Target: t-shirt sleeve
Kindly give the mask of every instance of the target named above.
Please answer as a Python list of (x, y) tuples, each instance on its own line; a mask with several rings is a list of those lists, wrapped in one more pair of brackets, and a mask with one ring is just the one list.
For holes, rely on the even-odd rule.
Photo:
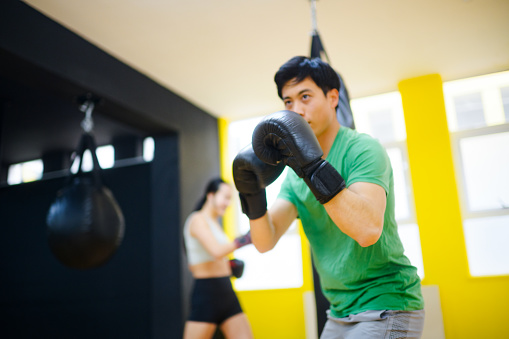
[(348, 153), (348, 158), (347, 162), (351, 164), (348, 172), (347, 183), (347, 187), (357, 182), (367, 182), (376, 184), (384, 188), (387, 194), (389, 191), (390, 180), (392, 173), (392, 169), (390, 161), (386, 151), (378, 141), (370, 137), (366, 137), (358, 140), (352, 147)]

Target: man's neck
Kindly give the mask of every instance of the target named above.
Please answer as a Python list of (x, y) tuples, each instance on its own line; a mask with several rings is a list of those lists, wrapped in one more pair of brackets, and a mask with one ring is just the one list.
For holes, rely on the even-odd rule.
[(323, 133), (317, 138), (320, 145), (324, 154), (323, 156), (324, 160), (327, 156), (333, 144), (338, 132), (339, 132), (340, 126), (339, 121), (338, 123), (337, 120)]

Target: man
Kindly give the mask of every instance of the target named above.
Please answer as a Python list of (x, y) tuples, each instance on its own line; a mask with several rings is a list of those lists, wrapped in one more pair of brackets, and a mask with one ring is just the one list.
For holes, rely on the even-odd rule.
[[(403, 251), (394, 216), (394, 191), (391, 165), (385, 150), (375, 139), (340, 125), (336, 118), (336, 107), (338, 103), (339, 80), (335, 71), (324, 61), (304, 57), (294, 57), (281, 66), (275, 76), (279, 96), (283, 100), (286, 110), (271, 114), (261, 121), (254, 131), (252, 147), (238, 154), (233, 165), (235, 183), (240, 195), (243, 211), (249, 217), (253, 244), (261, 253), (271, 250), (294, 220), (299, 217), (311, 246), (314, 262), (319, 275), (323, 294), (331, 304), (327, 322), (321, 335), (322, 339), (343, 338), (417, 338), (421, 336), (424, 320), (423, 302), (419, 277)], [(293, 169), (286, 177), (277, 200), (267, 213), (264, 187), (272, 182), (267, 173), (282, 162)]]

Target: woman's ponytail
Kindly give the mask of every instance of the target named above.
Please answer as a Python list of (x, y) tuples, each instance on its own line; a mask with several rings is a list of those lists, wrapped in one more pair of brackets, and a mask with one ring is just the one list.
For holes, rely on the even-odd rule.
[(217, 177), (218, 178), (211, 179), (207, 185), (204, 193), (202, 197), (198, 202), (194, 210), (195, 211), (202, 209), (207, 199), (207, 195), (210, 193), (216, 193), (218, 190), (221, 184), (225, 183), (221, 178)]

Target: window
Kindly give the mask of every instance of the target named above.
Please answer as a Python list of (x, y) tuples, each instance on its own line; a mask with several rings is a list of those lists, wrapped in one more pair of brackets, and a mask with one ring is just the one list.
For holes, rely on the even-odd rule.
[(444, 83), (444, 96), (455, 161), (462, 208), (463, 226), (470, 273), (473, 276), (485, 276), (509, 274), (509, 249), (503, 240), (509, 239), (509, 169), (509, 71), (495, 74)]
[(143, 157), (144, 161), (148, 162), (152, 161), (154, 157), (155, 145), (154, 139), (152, 137), (148, 137), (144, 139), (143, 144)]
[(405, 254), (416, 268), (421, 279), (424, 277), (424, 268), (420, 240), (419, 229), (416, 222), (411, 185), (406, 144), (406, 132), (401, 97), (398, 91), (380, 95), (352, 100), (351, 104), (357, 131), (366, 133), (379, 140), (385, 148), (390, 159), (393, 170), (395, 198), (395, 216), (398, 223), (398, 231), (405, 250)]
[(443, 88), (449, 129), (452, 133), (484, 127), (509, 123), (509, 112), (508, 108), (509, 104), (509, 71), (484, 76), (454, 81), (444, 83)]
[[(111, 145), (104, 145), (106, 146), (96, 147), (96, 155), (98, 159), (99, 164), (102, 169), (112, 168), (114, 164), (114, 147)], [(93, 161), (91, 152), (87, 149), (83, 154), (82, 171), (87, 172), (93, 170)], [(71, 172), (76, 174), (79, 169), (79, 164), (80, 160), (78, 156), (71, 166)]]
[(509, 86), (507, 87), (503, 87), (500, 89), (502, 101), (503, 109), (504, 109), (505, 121), (508, 122), (509, 122)]
[[(235, 251), (235, 257), (242, 260), (246, 263), (242, 279), (235, 280), (235, 289), (240, 290), (257, 290), (266, 289), (297, 288), (302, 286), (303, 280), (301, 239), (296, 221), (283, 236), (272, 251), (261, 254), (252, 246), (246, 246)], [(253, 130), (262, 118), (254, 118), (230, 123), (228, 131), (229, 163), (233, 163), (235, 157), (241, 149), (250, 144)], [(287, 167), (277, 180), (266, 188), (267, 204), (269, 209), (276, 199), (288, 169)], [(237, 198), (235, 204), (235, 221), (239, 234), (245, 234), (249, 229), (249, 220), (241, 211), (240, 202), (235, 194)]]
[(453, 98), (454, 102), (455, 109), (457, 113), (457, 117), (458, 129), (467, 129), (485, 126), (486, 124), (482, 104), (481, 92), (477, 92), (473, 93), (459, 95)]
[[(13, 185), (23, 183), (39, 180), (43, 177), (43, 173), (44, 165), (42, 159), (34, 160), (16, 164), (9, 166), (7, 182), (9, 185)], [(114, 163), (114, 147), (111, 145), (104, 145), (106, 146), (97, 147), (96, 152), (100, 167), (104, 169), (113, 167)], [(86, 172), (93, 170), (93, 162), (91, 154), (89, 150), (86, 150), (83, 155), (82, 170)], [(71, 166), (71, 173), (77, 173), (79, 164), (79, 156), (73, 162)]]
[(465, 196), (468, 212), (477, 212), (491, 210), (496, 210), (502, 208), (509, 208), (509, 179), (507, 175), (509, 174), (509, 132), (502, 132), (490, 131), (486, 129), (482, 131), (489, 134), (466, 136), (458, 139), (462, 171), (465, 187)]
[(36, 160), (10, 165), (8, 171), (7, 184), (12, 185), (29, 182), (41, 179), (43, 174), (43, 162), (40, 158)]

